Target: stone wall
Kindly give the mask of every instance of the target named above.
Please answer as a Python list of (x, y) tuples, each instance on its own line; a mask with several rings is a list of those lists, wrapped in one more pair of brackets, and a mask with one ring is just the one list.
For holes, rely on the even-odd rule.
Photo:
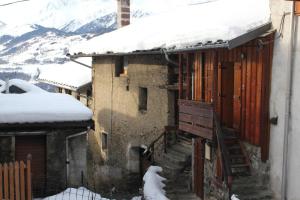
[[(132, 173), (136, 173), (138, 162), (136, 155), (132, 156), (132, 149), (136, 149), (142, 145), (148, 145), (164, 131), (164, 127), (172, 123), (172, 116), (174, 112), (168, 103), (171, 101), (172, 96), (164, 86), (168, 83), (168, 69), (163, 56), (145, 55), (128, 56), (128, 66), (127, 75), (122, 75), (116, 78), (115, 69), (115, 62), (117, 58), (112, 56), (94, 58), (93, 63), (93, 81), (94, 107), (95, 133), (90, 135), (89, 144), (89, 161), (94, 163), (88, 165), (92, 176), (96, 177), (96, 188), (102, 187), (106, 184), (108, 188), (116, 184), (120, 189), (127, 185), (126, 178)], [(141, 87), (147, 89), (148, 96), (147, 101), (147, 110), (139, 110), (139, 95)], [(108, 135), (108, 147), (105, 151), (102, 148), (101, 132), (106, 132)]]

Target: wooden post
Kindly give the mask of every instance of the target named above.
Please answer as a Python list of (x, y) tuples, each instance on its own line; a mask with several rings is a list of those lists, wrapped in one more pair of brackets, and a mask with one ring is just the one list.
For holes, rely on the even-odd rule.
[(183, 71), (182, 60), (182, 56), (181, 54), (177, 55), (179, 56), (179, 84), (178, 82), (179, 86), (179, 99), (182, 99), (183, 95)]
[(31, 163), (32, 157), (30, 153), (27, 157), (27, 167), (26, 165), (27, 169), (27, 200), (31, 200), (32, 199), (31, 192), (32, 192), (31, 187)]
[(21, 161), (20, 164), (20, 185), (21, 195), (20, 193), (21, 200), (25, 200), (25, 181), (24, 177), (25, 175), (24, 173), (25, 165), (23, 161)]
[(8, 184), (9, 184), (8, 177), (9, 179), (8, 174), (8, 167), (6, 163), (4, 165), (4, 199), (7, 200), (9, 199), (9, 191)]
[(14, 191), (15, 193), (14, 188), (14, 168), (13, 163), (10, 162), (9, 165), (9, 184), (10, 196), (10, 200), (14, 200)]
[(20, 189), (19, 187), (20, 185), (19, 182), (20, 184), (19, 179), (19, 163), (17, 162), (15, 162), (15, 188), (16, 200), (20, 200)]
[(0, 165), (0, 199), (3, 199), (3, 191), (2, 190), (3, 186), (2, 179), (3, 181), (2, 171), (3, 173), (3, 168), (1, 164)]
[(186, 98), (187, 100), (191, 100), (191, 65), (190, 67), (191, 61), (190, 56), (188, 53), (186, 56), (187, 59), (186, 60), (187, 73), (186, 82), (187, 82), (186, 85), (187, 89), (186, 87)]

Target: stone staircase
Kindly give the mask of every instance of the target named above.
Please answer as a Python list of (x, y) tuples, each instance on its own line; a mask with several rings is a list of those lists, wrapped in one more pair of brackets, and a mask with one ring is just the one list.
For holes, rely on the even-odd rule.
[(236, 177), (234, 178), (232, 188), (231, 190), (233, 195), (234, 194), (238, 196), (237, 197), (241, 200), (271, 200), (273, 199), (273, 195), (270, 189), (269, 188), (269, 179), (265, 174), (264, 176), (258, 175), (251, 175), (253, 176)]
[(191, 139), (183, 137), (179, 137), (174, 144), (167, 148), (167, 153), (163, 153), (160, 160), (156, 160), (156, 164), (162, 167), (163, 171), (161, 175), (167, 179), (165, 182), (166, 186), (166, 190), (167, 196), (170, 200), (200, 200), (192, 191), (192, 183), (191, 162), (192, 148)]

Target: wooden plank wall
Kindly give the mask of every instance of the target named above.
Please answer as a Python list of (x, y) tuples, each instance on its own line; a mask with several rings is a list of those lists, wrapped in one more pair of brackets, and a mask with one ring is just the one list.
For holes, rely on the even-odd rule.
[[(265, 45), (259, 45), (260, 43), (257, 39), (237, 48), (231, 50), (225, 49), (217, 49), (195, 52), (194, 67), (195, 76), (194, 81), (194, 100), (208, 102), (212, 102), (213, 75), (214, 55), (218, 55), (218, 63), (227, 62), (231, 62), (241, 67), (241, 76), (239, 79), (241, 91), (241, 114), (236, 113), (235, 116), (240, 116), (240, 130), (239, 130), (241, 139), (245, 140), (255, 145), (267, 145), (269, 138), (268, 120), (269, 106), (270, 80), (273, 38), (275, 35), (271, 34), (264, 38), (260, 38), (261, 41), (265, 41)], [(203, 55), (205, 55), (205, 66), (201, 64)], [(218, 72), (218, 79), (220, 78), (220, 74)], [(217, 105), (220, 102), (216, 102)]]

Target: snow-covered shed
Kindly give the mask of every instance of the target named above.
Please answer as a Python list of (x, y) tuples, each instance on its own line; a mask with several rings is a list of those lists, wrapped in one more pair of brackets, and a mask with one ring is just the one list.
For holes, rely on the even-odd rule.
[[(221, 185), (226, 185), (224, 191), (216, 199), (223, 199), (233, 184), (232, 180), (239, 177), (237, 171), (247, 174), (251, 168), (258, 174), (268, 174), (268, 168), (263, 167), (268, 159), (269, 143), (269, 102), (274, 36), (270, 15), (269, 0), (222, 0), (200, 1), (179, 7), (173, 10), (143, 18), (115, 31), (98, 36), (71, 48), (70, 52), (72, 58), (84, 57), (89, 56), (93, 58), (93, 74), (95, 132), (104, 132), (103, 137), (110, 137), (109, 144), (103, 148), (104, 160), (103, 165), (111, 165), (111, 169), (136, 172), (139, 161), (132, 158), (130, 152), (125, 156), (120, 152), (126, 152), (134, 146), (150, 144), (164, 132), (164, 127), (177, 126), (179, 131), (187, 133), (194, 137), (193, 149), (194, 173), (193, 186), (197, 195), (202, 198)], [(228, 148), (223, 144), (247, 144), (248, 150), (255, 153), (255, 159), (252, 166), (246, 153), (242, 156), (241, 163), (232, 163), (226, 152)], [(232, 141), (222, 141), (231, 138), (223, 136), (225, 131), (233, 135)], [(201, 159), (207, 155), (203, 149), (209, 151), (209, 160)], [(216, 131), (217, 124), (221, 124), (222, 131)], [(244, 152), (241, 146), (235, 145), (239, 152)], [(121, 174), (118, 178), (122, 179)]]
[(92, 116), (92, 111), (80, 102), (68, 95), (64, 94), (50, 93), (26, 81), (15, 79), (7, 81), (0, 81), (0, 148), (0, 162), (10, 162), (16, 160), (26, 160), (28, 154), (32, 155), (32, 170), (33, 192), (36, 197), (59, 191), (64, 188), (67, 184), (80, 185), (81, 176), (78, 171), (85, 175), (86, 159), (86, 137), (89, 130), (93, 125)]

